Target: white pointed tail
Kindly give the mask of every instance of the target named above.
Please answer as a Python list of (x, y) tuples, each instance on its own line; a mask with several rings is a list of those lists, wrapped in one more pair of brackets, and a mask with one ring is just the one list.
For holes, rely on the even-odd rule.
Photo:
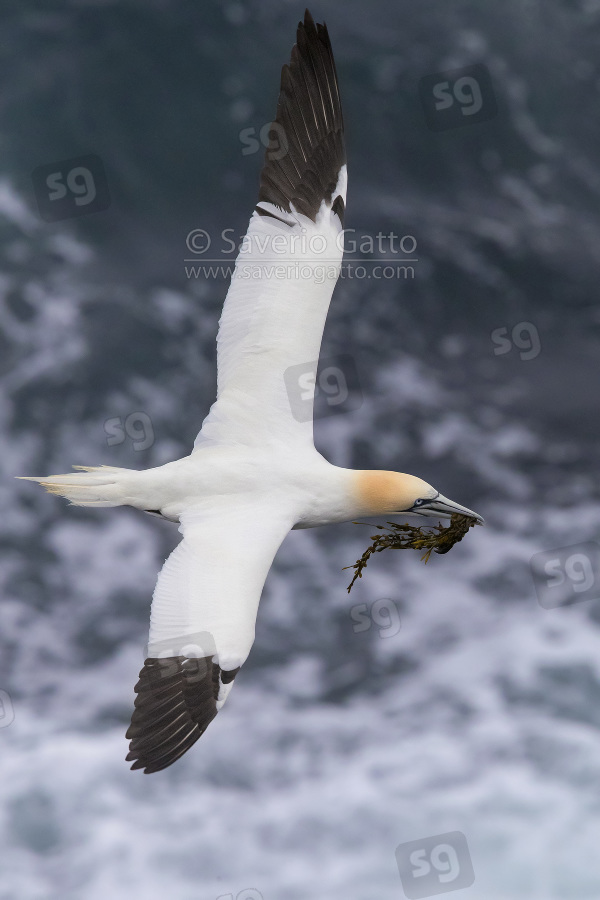
[(108, 466), (93, 467), (81, 466), (73, 466), (79, 472), (48, 476), (21, 476), (21, 480), (28, 480), (36, 482), (46, 489), (49, 493), (66, 498), (72, 505), (94, 507), (113, 507), (122, 505), (128, 502), (123, 482), (123, 476), (134, 474), (132, 470)]

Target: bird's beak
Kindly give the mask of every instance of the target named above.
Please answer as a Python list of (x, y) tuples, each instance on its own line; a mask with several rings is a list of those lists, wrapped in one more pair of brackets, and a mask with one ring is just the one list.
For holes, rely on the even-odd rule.
[(431, 500), (410, 509), (409, 512), (429, 517), (438, 517), (442, 516), (448, 518), (457, 513), (475, 519), (478, 524), (484, 525), (484, 519), (477, 513), (439, 494), (439, 495)]

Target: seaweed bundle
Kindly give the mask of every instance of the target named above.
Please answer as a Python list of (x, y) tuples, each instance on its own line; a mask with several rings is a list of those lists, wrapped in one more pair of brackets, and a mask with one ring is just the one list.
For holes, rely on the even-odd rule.
[[(343, 567), (355, 569), (355, 574), (347, 589), (349, 593), (357, 578), (361, 578), (368, 561), (373, 554), (388, 549), (409, 549), (426, 550), (421, 558), (426, 564), (433, 550), (440, 554), (448, 552), (456, 543), (460, 541), (472, 526), (479, 523), (471, 517), (460, 514), (452, 514), (449, 526), (445, 527), (441, 525), (433, 526), (433, 530), (425, 530), (423, 526), (417, 526), (388, 522), (384, 525), (373, 526), (387, 533), (370, 536), (373, 542), (365, 551), (353, 566)], [(369, 524), (357, 522), (353, 524)]]

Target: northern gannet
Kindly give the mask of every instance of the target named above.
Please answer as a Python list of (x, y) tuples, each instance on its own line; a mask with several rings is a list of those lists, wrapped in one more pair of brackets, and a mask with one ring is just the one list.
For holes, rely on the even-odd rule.
[[(129, 731), (131, 768), (153, 773), (171, 765), (195, 743), (220, 709), (253, 644), (258, 606), (266, 577), (278, 548), (290, 530), (344, 522), (361, 517), (409, 513), (438, 518), (457, 512), (482, 520), (476, 513), (448, 499), (418, 476), (390, 471), (352, 470), (331, 465), (313, 446), (313, 422), (295, 417), (283, 374), (291, 367), (317, 360), (329, 304), (340, 271), (347, 176), (343, 121), (334, 59), (326, 25), (315, 24), (307, 9), (288, 63), (283, 67), (276, 119), (289, 144), (285, 155), (267, 153), (260, 180), (259, 196), (224, 304), (217, 337), (218, 391), (189, 456), (143, 472), (108, 466), (73, 466), (79, 473), (28, 478), (79, 507), (131, 506), (179, 524), (183, 539), (163, 564), (153, 593), (148, 651), (136, 688), (135, 706)], [(326, 259), (329, 278), (312, 278), (311, 272)]]

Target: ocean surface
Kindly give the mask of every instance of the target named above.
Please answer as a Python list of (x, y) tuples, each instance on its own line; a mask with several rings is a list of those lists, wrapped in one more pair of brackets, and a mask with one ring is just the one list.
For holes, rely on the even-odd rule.
[[(125, 737), (148, 633), (150, 600), (158, 569), (179, 538), (177, 527), (129, 509), (76, 509), (13, 476), (67, 472), (72, 464), (151, 467), (188, 454), (216, 390), (215, 337), (228, 277), (193, 272), (189, 260), (230, 260), (218, 236), (242, 236), (256, 199), (266, 126), (274, 116), (280, 68), (288, 58), (303, 4), (278, 0), (191, 3), (184, 0), (6, 0), (2, 9), (0, 120), (0, 835), (0, 900), (391, 900), (445, 893), (467, 900), (598, 900), (600, 893), (600, 569), (599, 451), (600, 3), (595, 0), (322, 1), (310, 11), (331, 30), (344, 106), (349, 164), (348, 237), (393, 233), (414, 238), (412, 270), (375, 278), (375, 252), (356, 250), (334, 295), (321, 353), (329, 372), (317, 400), (316, 445), (336, 465), (412, 471), (487, 519), (448, 554), (423, 564), (415, 552), (378, 554), (348, 595), (349, 571), (373, 532), (353, 524), (290, 533), (278, 553), (263, 594), (254, 648), (223, 710), (191, 751), (171, 768), (152, 777), (128, 770)], [(395, 860), (398, 846), (421, 841), (428, 872), (421, 879)], [(188, 236), (203, 229), (213, 241), (204, 255)], [(469, 850), (438, 853), (460, 832)], [(382, 258), (395, 268), (398, 254), (387, 247)], [(49, 197), (46, 178), (53, 173), (57, 201)]]

